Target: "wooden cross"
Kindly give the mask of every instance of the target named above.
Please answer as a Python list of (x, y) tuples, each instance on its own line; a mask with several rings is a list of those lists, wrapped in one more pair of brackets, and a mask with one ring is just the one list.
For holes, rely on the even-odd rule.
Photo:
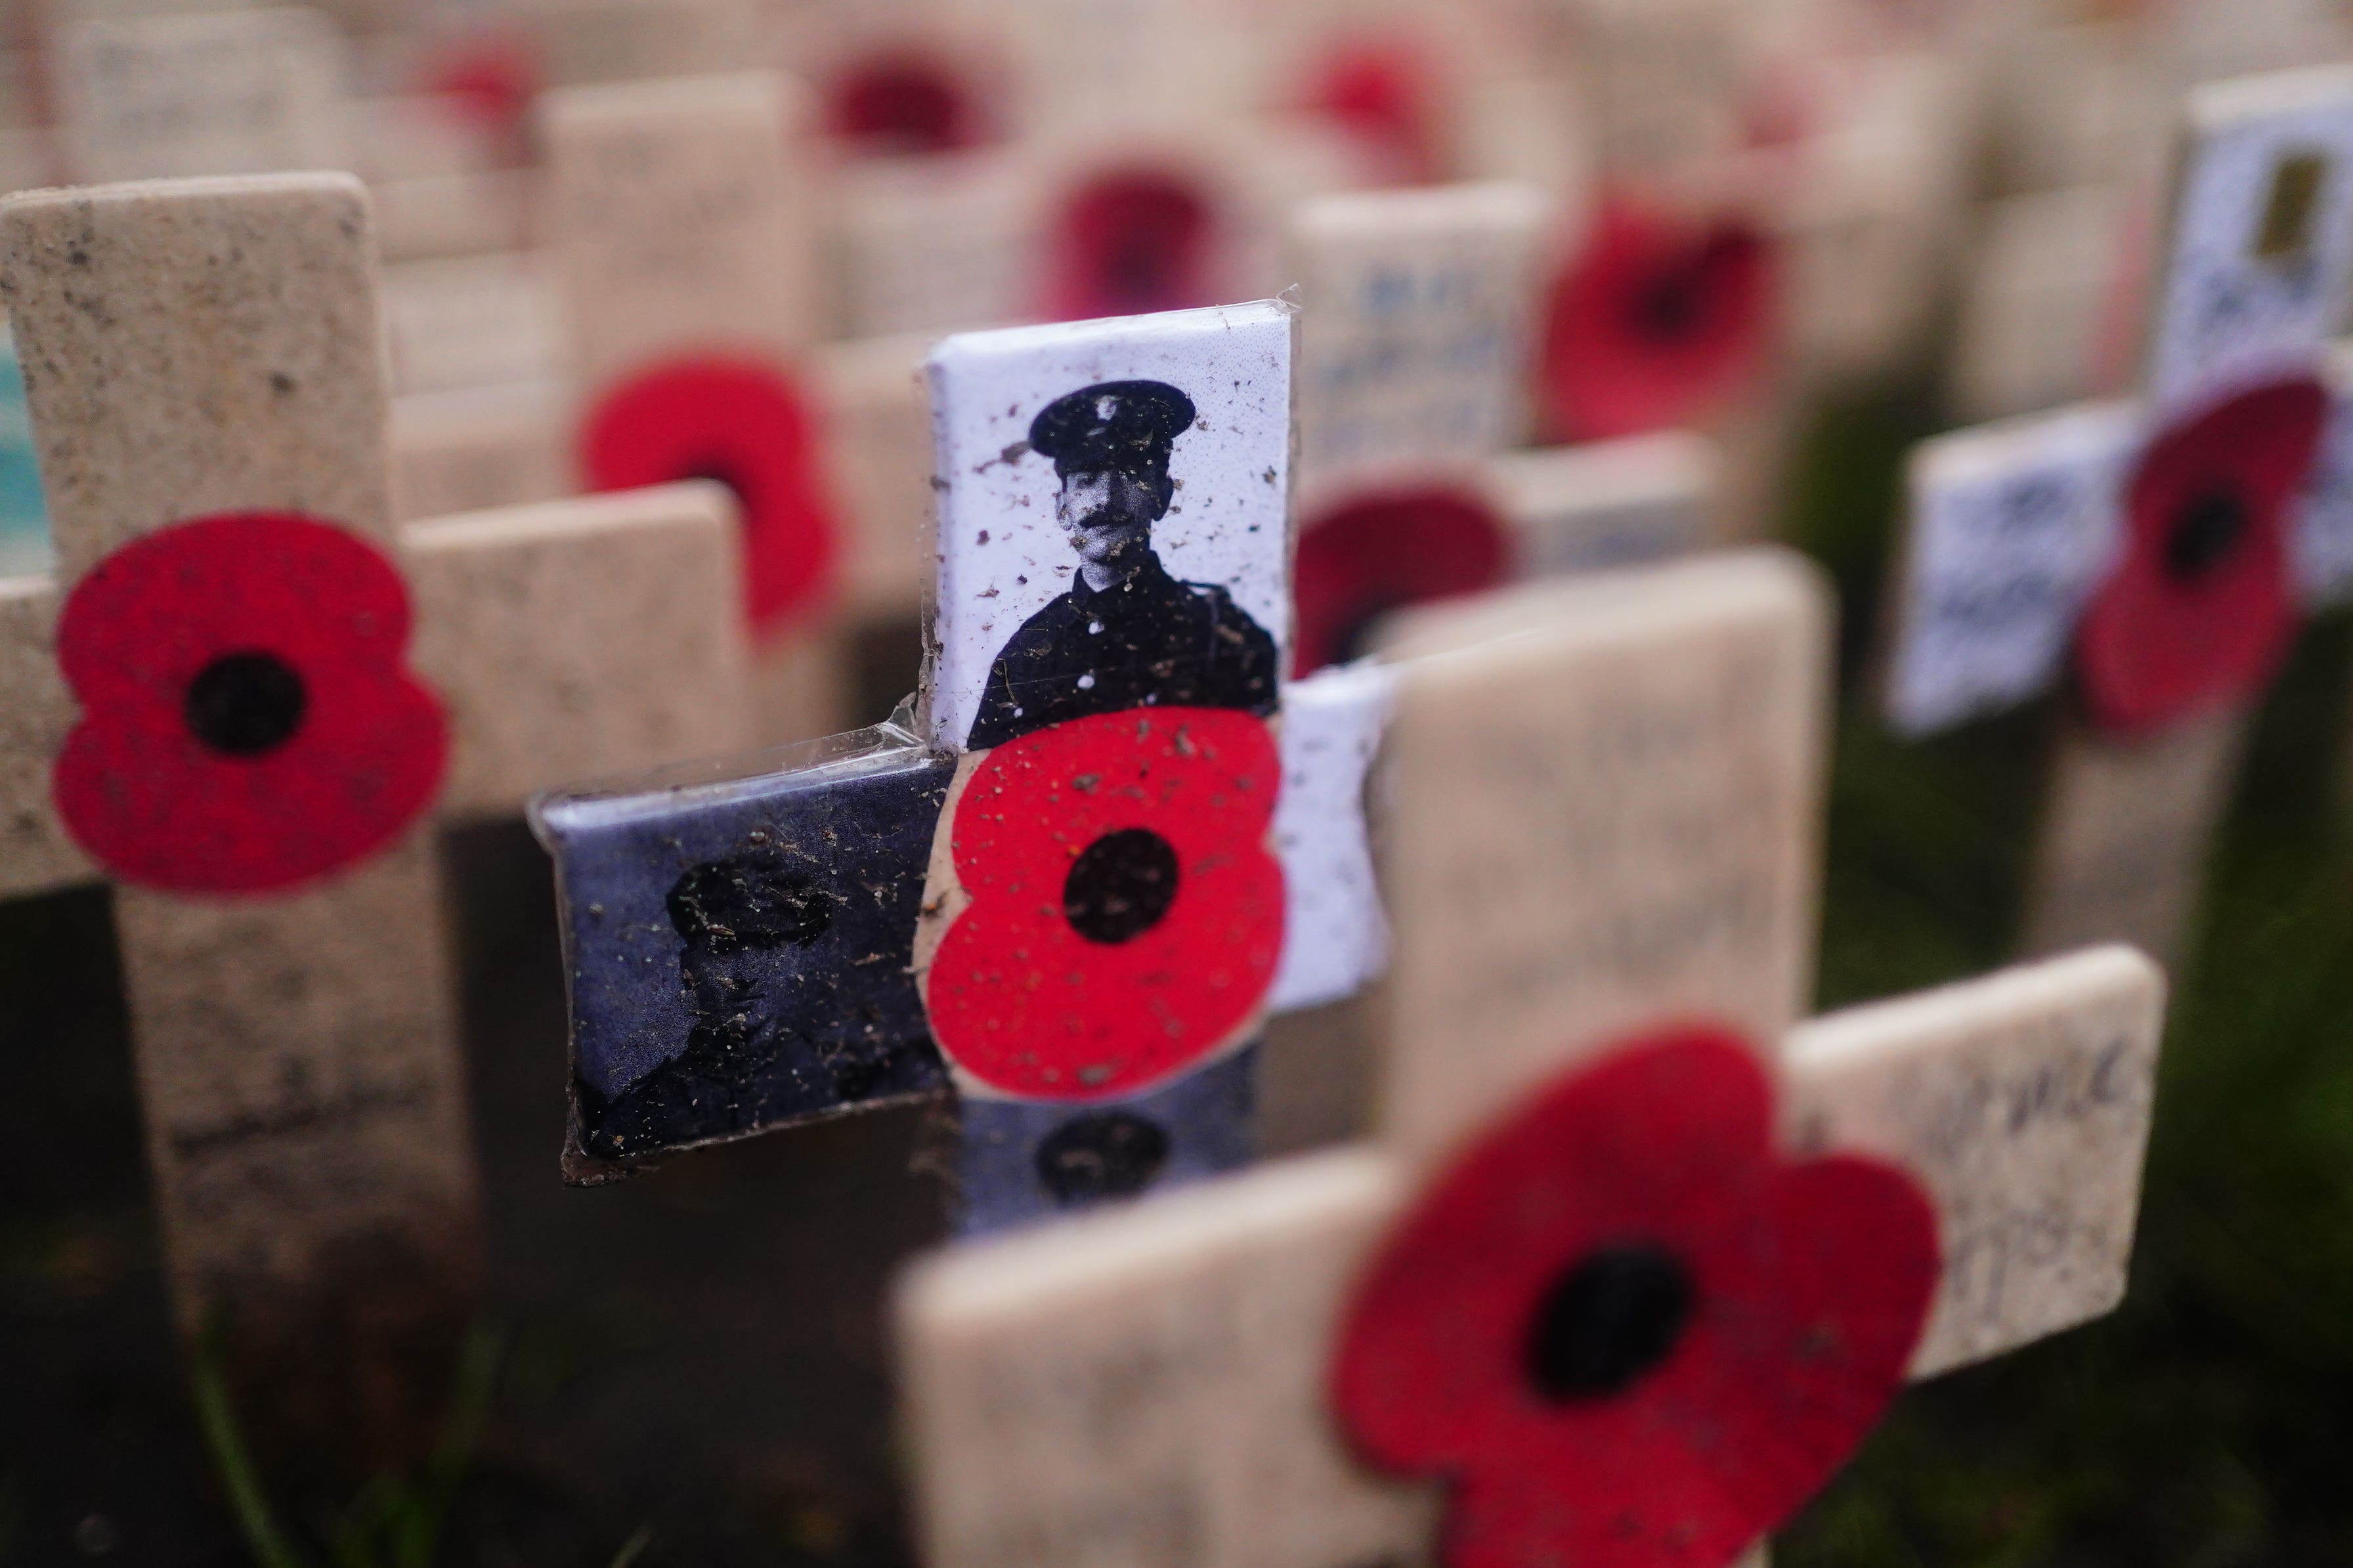
[(474, 1286), (476, 1202), (432, 823), (511, 812), (550, 779), (742, 742), (744, 652), (731, 625), (707, 613), (733, 584), (727, 500), (710, 485), (647, 491), (588, 504), (470, 515), (396, 531), (387, 504), (383, 386), (366, 196), (347, 175), (282, 175), (27, 193), (0, 203), (0, 287), (22, 353), (56, 552), (56, 574), (0, 581), (0, 892), (16, 897), (102, 878), (111, 885), (174, 1304), (185, 1332), (226, 1332), (231, 1370), (291, 1454), (376, 1466), (427, 1439)]
[(2180, 941), (2210, 829), (2225, 799), (2252, 706), (2290, 642), (2299, 613), (2347, 586), (2304, 572), (2308, 533), (2324, 542), (2330, 509), (2300, 505), (2328, 413), (2322, 348), (2343, 314), (2353, 253), (2353, 70), (2327, 67), (2216, 84), (2193, 91), (2149, 339), (2146, 391), (2138, 404), (2096, 404), (1940, 437), (1915, 451), (1886, 696), (1891, 722), (1914, 736), (2014, 704), (2052, 686), (2070, 665), (2074, 677), (2033, 872), (2024, 945), (2034, 952), (2117, 935), (2169, 958)]
[(957, 1086), (964, 1225), (981, 1229), (1236, 1164), (1249, 1156), (1253, 1040), (1282, 938), (1282, 884), (1267, 839), (1280, 780), (1271, 719), (1285, 640), (1292, 322), (1286, 307), (1264, 303), (1136, 319), (967, 334), (944, 342), (931, 358), (940, 560), (922, 715), (723, 771), (544, 799), (533, 821), (556, 858), (565, 902), (575, 1044), (570, 1174), (590, 1180), (663, 1152)]
[(1291, 225), (1291, 273), (1303, 289), (1300, 434), (1301, 537), (1297, 567), (1301, 675), (1364, 652), (1379, 616), (1407, 604), (1491, 587), (1514, 576), (1578, 569), (1686, 548), (1699, 541), (1713, 465), (1704, 439), (1688, 434), (1631, 437), (1567, 447), (1512, 451), (1528, 425), (1525, 387), (1534, 346), (1544, 248), (1556, 223), (1555, 205), (1532, 184), (1497, 182), (1325, 196), (1301, 205)]
[(764, 72), (568, 89), (543, 100), (557, 251), (568, 290), (579, 411), (572, 423), (575, 470), (589, 489), (712, 476), (733, 485), (744, 503), (747, 612), (757, 652), (755, 681), (765, 738), (792, 741), (827, 733), (846, 724), (849, 649), (868, 626), (916, 619), (927, 571), (911, 572), (923, 514), (900, 507), (875, 519), (884, 546), (870, 550), (840, 495), (860, 486), (859, 447), (829, 437), (869, 408), (913, 405), (916, 351), (900, 349), (895, 376), (876, 398), (868, 381), (839, 403), (833, 361), (807, 353), (818, 334), (815, 216), (805, 94), (785, 77)]
[(918, 1263), (902, 1283), (895, 1320), (919, 1546), (928, 1568), (994, 1563), (1316, 1567), (1377, 1563), (1725, 1563), (1781, 1522), (1831, 1473), (1899, 1386), (2097, 1315), (2121, 1296), (2151, 1096), (2163, 983), (2145, 958), (2114, 947), (1791, 1026), (1809, 966), (1829, 646), (1828, 596), (1788, 557), (1746, 554), (1535, 589), (1422, 623), (1385, 753), (1384, 874), (1398, 943), (1381, 1005), (1379, 1117), (1371, 1137), (1036, 1233), (963, 1245)]

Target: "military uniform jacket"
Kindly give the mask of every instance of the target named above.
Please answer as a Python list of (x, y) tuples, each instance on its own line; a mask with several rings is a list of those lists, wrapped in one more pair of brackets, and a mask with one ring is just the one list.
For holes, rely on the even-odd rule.
[(1180, 582), (1167, 574), (1155, 556), (1128, 580), (1098, 593), (1077, 574), (1070, 589), (1025, 622), (997, 654), (965, 744), (977, 751), (1038, 729), (1090, 715), (1152, 705), (1234, 708), (1262, 715), (1272, 713), (1277, 700), (1278, 662), (1274, 640), (1218, 585)]

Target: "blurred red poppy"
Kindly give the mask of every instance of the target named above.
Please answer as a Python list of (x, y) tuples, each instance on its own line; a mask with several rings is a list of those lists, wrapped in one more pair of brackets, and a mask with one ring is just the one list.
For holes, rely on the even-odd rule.
[(1452, 1568), (1573, 1563), (1584, 1568), (1718, 1567), (1793, 1512), (1854, 1448), (1899, 1388), (1933, 1298), (1940, 1266), (1934, 1210), (1915, 1184), (1897, 1169), (1848, 1156), (1785, 1163), (1773, 1155), (1771, 1089), (1752, 1048), (1725, 1030), (1695, 1025), (1642, 1037), (1531, 1096), (1440, 1173), (1375, 1255), (1347, 1309), (1332, 1371), (1332, 1395), (1345, 1427), (1366, 1459), (1390, 1473), (1445, 1478), (1451, 1489), (1441, 1559)]
[(1541, 352), (1541, 401), (1557, 436), (1573, 440), (1606, 438), (1690, 424), (1706, 416), (1761, 368), (1768, 343), (1774, 292), (1772, 247), (1760, 230), (1736, 218), (1694, 226), (1653, 214), (1619, 196), (1603, 200), (1583, 248), (1554, 285)]
[(1324, 60), (1307, 95), (1308, 107), (1345, 130), (1372, 153), (1389, 183), (1419, 184), (1438, 178), (1443, 161), (1429, 61), (1406, 40), (1364, 39), (1343, 46)]
[(671, 359), (627, 379), (606, 395), (582, 426), (583, 466), (593, 489), (628, 489), (699, 478), (718, 479), (733, 490), (741, 505), (747, 613), (755, 636), (777, 636), (822, 607), (833, 584), (837, 533), (819, 468), (821, 450), (814, 414), (782, 372), (765, 362), (712, 354)]
[(1282, 773), (1274, 742), (1263, 720), (1232, 709), (1146, 708), (1089, 717), (1032, 731), (991, 751), (961, 789), (949, 831), (955, 873), (970, 901), (945, 932), (923, 984), (934, 1036), (953, 1061), (993, 1087), (1029, 1098), (1082, 1100), (1125, 1095), (1176, 1074), (1226, 1042), (1260, 1007), (1281, 951), (1284, 903), (1282, 871), (1266, 845)]
[(423, 72), (422, 90), (444, 98), (480, 129), (507, 138), (520, 137), (542, 84), (541, 64), (533, 42), (519, 29), (498, 29), (470, 36), (446, 45), (429, 59)]
[(297, 513), (231, 513), (182, 521), (123, 545), (84, 575), (67, 600), (58, 629), (58, 660), (82, 712), (53, 770), (55, 802), (70, 834), (111, 874), (123, 881), (180, 893), (254, 895), (317, 880), (388, 846), (427, 807), (444, 773), (447, 726), (436, 698), (403, 667), (411, 619), (406, 583), (382, 551), (347, 531)]
[(1345, 662), (1363, 653), (1368, 631), (1382, 615), (1405, 605), (1492, 587), (1509, 571), (1511, 552), (1507, 531), (1492, 508), (1475, 493), (1456, 487), (1430, 486), (1384, 490), (1348, 499), (1302, 529), (1294, 566), (1295, 673), (1302, 677), (1327, 664)]
[(2261, 686), (2277, 669), (2298, 620), (2287, 562), (2286, 517), (2316, 454), (2327, 406), (2327, 392), (2314, 380), (2295, 379), (2258, 386), (2177, 423), (2151, 442), (2128, 484), (2121, 558), (2085, 612), (2076, 634), (2077, 670), (2083, 697), (2094, 720), (2116, 731), (2145, 731)]
[(1216, 225), (1211, 203), (1194, 183), (1167, 170), (1140, 166), (1103, 172), (1086, 182), (1063, 203), (1054, 226), (1048, 263), (1048, 309), (1058, 319), (1074, 320), (1151, 312), (1211, 304)]

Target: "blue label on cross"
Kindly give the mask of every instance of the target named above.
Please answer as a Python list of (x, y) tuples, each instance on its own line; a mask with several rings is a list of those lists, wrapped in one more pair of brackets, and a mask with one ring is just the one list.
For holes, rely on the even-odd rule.
[(11, 336), (0, 327), (0, 576), (45, 574), (52, 568), (53, 557), (23, 377)]

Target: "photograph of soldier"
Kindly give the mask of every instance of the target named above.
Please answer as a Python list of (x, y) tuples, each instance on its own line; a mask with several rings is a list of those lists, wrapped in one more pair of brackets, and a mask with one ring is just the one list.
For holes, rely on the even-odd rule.
[(1176, 491), (1168, 469), (1173, 445), (1195, 426), (1196, 407), (1186, 393), (1161, 381), (1132, 380), (1096, 384), (1058, 397), (1037, 415), (1029, 430), (1029, 448), (1053, 462), (1059, 481), (1055, 515), (1080, 561), (1069, 589), (1027, 620), (999, 648), (965, 744), (982, 750), (1053, 723), (1147, 705), (1226, 707), (1268, 715), (1276, 706), (1280, 663), (1274, 639), (1219, 584), (1180, 581), (1167, 571), (1152, 545), (1151, 527), (1169, 511)]
[[(682, 1051), (609, 1095), (581, 1076), (574, 1083), (579, 1147), (596, 1159), (617, 1161), (934, 1089), (945, 1075), (922, 1020), (921, 1004), (903, 970), (911, 910), (920, 896), (920, 861), (901, 853), (906, 869), (893, 879), (875, 856), (860, 868), (862, 898), (852, 900), (819, 883), (822, 867), (772, 847), (756, 846), (689, 867), (670, 888), (663, 904), (681, 942), (678, 973), (694, 1018)], [(876, 964), (876, 953), (900, 961)]]

